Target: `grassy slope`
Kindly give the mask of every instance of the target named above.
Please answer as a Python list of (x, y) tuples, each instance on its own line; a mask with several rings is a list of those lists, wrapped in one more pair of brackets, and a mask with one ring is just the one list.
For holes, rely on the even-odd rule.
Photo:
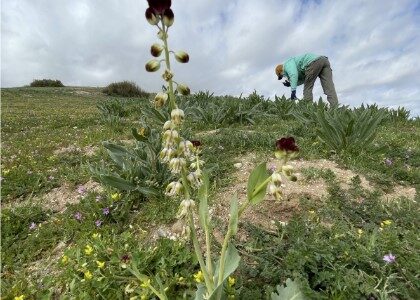
[[(87, 162), (97, 162), (106, 156), (100, 145), (103, 140), (125, 140), (131, 138), (128, 130), (117, 132), (100, 120), (96, 104), (107, 98), (96, 89), (87, 88), (82, 90), (74, 88), (21, 88), (17, 89), (1, 89), (2, 101), (2, 188), (1, 195), (3, 204), (19, 202), (25, 203), (34, 196), (41, 196), (53, 188), (69, 184), (71, 189), (88, 181), (91, 175), (85, 166)], [(32, 206), (23, 205), (15, 210), (7, 210), (2, 213), (2, 225), (13, 232), (19, 232), (19, 236), (15, 237), (14, 248), (2, 250), (3, 265), (2, 269), (5, 288), (17, 293), (18, 289), (25, 290), (25, 278), (44, 276), (34, 272), (31, 262), (48, 258), (55, 253), (58, 243), (74, 244), (85, 235), (95, 230), (93, 223), (96, 217), (87, 217), (90, 223), (81, 227), (71, 219), (75, 211), (93, 211), (83, 200), (80, 204), (71, 207), (66, 215), (57, 215), (38, 205)], [(220, 134), (196, 135), (207, 128), (193, 129), (192, 135), (201, 138), (205, 145), (204, 158), (209, 164), (218, 162), (216, 181), (219, 186), (226, 186), (230, 183), (229, 175), (232, 171), (232, 162), (240, 155), (253, 151), (266, 156), (272, 149), (273, 142), (280, 136), (295, 135), (301, 148), (301, 156), (305, 158), (330, 158), (330, 153), (321, 146), (314, 136), (307, 136), (307, 130), (293, 120), (283, 121), (267, 119), (254, 126), (244, 126), (236, 125), (228, 129), (222, 129)], [(418, 172), (412, 169), (419, 167), (420, 127), (418, 123), (404, 123), (388, 124), (381, 128), (376, 142), (383, 147), (380, 153), (370, 154), (355, 159), (351, 156), (337, 159), (339, 163), (365, 174), (384, 190), (397, 180), (400, 184), (419, 187)], [(143, 205), (139, 214), (133, 218), (142, 226), (151, 222), (166, 222), (170, 221), (176, 208), (175, 204), (150, 202)], [(54, 151), (72, 145), (82, 148), (88, 146), (98, 147), (96, 154), (91, 157), (77, 153), (54, 154)], [(104, 234), (115, 230), (124, 232), (125, 222), (123, 218), (102, 229)], [(44, 229), (35, 235), (28, 228), (31, 222), (44, 225)], [(395, 168), (386, 167), (383, 162), (386, 157), (393, 160)], [(10, 229), (9, 222), (14, 222), (14, 228)], [(128, 122), (134, 125), (135, 116)], [(89, 195), (93, 200), (95, 194)]]

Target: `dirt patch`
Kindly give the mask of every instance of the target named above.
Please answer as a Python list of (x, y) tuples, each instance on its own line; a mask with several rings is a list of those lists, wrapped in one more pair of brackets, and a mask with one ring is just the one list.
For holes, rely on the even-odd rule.
[[(248, 209), (241, 218), (242, 222), (249, 222), (253, 224), (269, 230), (273, 229), (275, 222), (287, 223), (291, 217), (299, 208), (299, 199), (305, 197), (314, 201), (321, 201), (328, 195), (327, 184), (324, 179), (318, 178), (309, 182), (301, 180), (295, 182), (285, 181), (283, 191), (283, 201), (276, 201), (273, 197), (269, 196), (259, 204)], [(233, 174), (234, 184), (220, 191), (216, 196), (216, 200), (213, 205), (214, 215), (221, 219), (223, 224), (227, 224), (229, 215), (230, 200), (236, 192), (240, 204), (246, 199), (248, 178), (251, 171), (262, 159), (252, 153), (242, 157), (235, 165), (237, 171)], [(301, 177), (300, 172), (305, 169), (310, 168), (322, 170), (331, 170), (336, 176), (336, 178), (343, 189), (349, 189), (353, 177), (358, 175), (361, 181), (361, 186), (365, 189), (372, 191), (373, 187), (363, 175), (357, 174), (350, 170), (340, 168), (335, 162), (322, 159), (310, 161), (302, 160), (291, 161), (289, 164), (293, 166), (297, 177)], [(403, 196), (414, 200), (416, 192), (414, 188), (399, 186), (395, 186), (393, 193), (383, 195), (383, 200), (390, 200)], [(238, 230), (238, 239), (246, 239), (242, 230)], [(275, 159), (269, 159), (267, 165), (271, 167), (275, 164)]]
[(96, 152), (98, 149), (98, 147), (94, 146), (86, 146), (82, 148), (75, 145), (69, 145), (71, 146), (61, 148), (54, 151), (53, 154), (56, 155), (75, 154), (82, 154), (89, 157), (94, 156)]
[(103, 192), (103, 189), (99, 183), (98, 183), (91, 180), (86, 183), (75, 188), (71, 188), (70, 186), (66, 184), (60, 187), (53, 189), (39, 199), (40, 202), (45, 208), (50, 209), (55, 212), (64, 212), (67, 204), (74, 204), (78, 203), (84, 197), (87, 192), (94, 192), (99, 193)]

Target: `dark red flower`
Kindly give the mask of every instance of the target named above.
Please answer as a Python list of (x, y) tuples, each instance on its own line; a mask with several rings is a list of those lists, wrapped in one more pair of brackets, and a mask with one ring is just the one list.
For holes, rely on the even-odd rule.
[(191, 143), (192, 143), (194, 147), (198, 147), (202, 145), (202, 143), (200, 141), (196, 140), (192, 140)]
[(299, 151), (299, 149), (297, 145), (295, 143), (295, 139), (292, 137), (288, 137), (286, 138), (282, 138), (276, 141), (276, 149), (279, 150), (289, 152), (295, 152)]
[(121, 257), (121, 261), (125, 263), (129, 262), (131, 258), (130, 257), (128, 254), (126, 254)]
[(149, 5), (149, 8), (153, 9), (155, 14), (162, 15), (167, 8), (168, 10), (171, 6), (171, 0), (147, 0)]

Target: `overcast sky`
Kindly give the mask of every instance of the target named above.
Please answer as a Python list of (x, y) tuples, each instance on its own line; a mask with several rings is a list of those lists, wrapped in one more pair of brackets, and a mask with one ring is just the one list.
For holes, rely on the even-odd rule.
[[(410, 109), (413, 115), (420, 115), (420, 0), (317, 0), (173, 0), (172, 8), (175, 14), (175, 22), (169, 33), (170, 48), (174, 50), (186, 50), (190, 55), (190, 64), (174, 64), (176, 81), (187, 83), (193, 92), (208, 90), (218, 95), (246, 95), (255, 90), (260, 94), (273, 98), (274, 94), (290, 96), (290, 89), (285, 87), (275, 78), (274, 67), (291, 56), (311, 52), (328, 56), (332, 65), (334, 80), (340, 103), (357, 106), (363, 103), (376, 103), (381, 106), (395, 107), (404, 106)], [(147, 73), (144, 68), (145, 63), (151, 58), (149, 50), (151, 44), (157, 41), (155, 27), (150, 26), (144, 18), (144, 12), (147, 6), (146, 0), (2, 0), (1, 23), (1, 87), (23, 86), (35, 79), (47, 78), (60, 79), (65, 85), (90, 86), (104, 86), (111, 82), (125, 80), (135, 81), (142, 88), (149, 91), (158, 91), (163, 84), (159, 73)], [(323, 94), (318, 80), (313, 91), (315, 100)], [(297, 95), (301, 98), (303, 91), (299, 86)]]

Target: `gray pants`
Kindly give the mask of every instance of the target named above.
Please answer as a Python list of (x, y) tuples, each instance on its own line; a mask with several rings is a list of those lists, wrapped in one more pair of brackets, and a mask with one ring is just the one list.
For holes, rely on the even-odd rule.
[(305, 71), (304, 91), (303, 94), (305, 100), (313, 101), (313, 96), (312, 91), (317, 77), (320, 77), (321, 85), (325, 94), (327, 95), (327, 99), (331, 106), (338, 106), (338, 100), (333, 81), (332, 71), (328, 57), (322, 56), (309, 64)]

